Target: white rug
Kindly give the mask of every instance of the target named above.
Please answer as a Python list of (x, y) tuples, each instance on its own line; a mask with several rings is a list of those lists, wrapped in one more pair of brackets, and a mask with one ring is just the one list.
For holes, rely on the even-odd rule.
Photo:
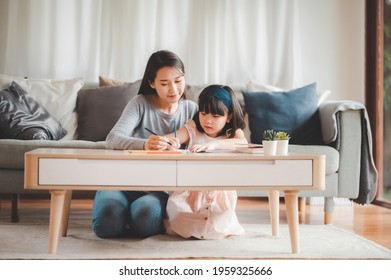
[(271, 228), (269, 224), (243, 224), (247, 235), (240, 237), (235, 237), (222, 240), (186, 240), (172, 236), (162, 235), (144, 239), (100, 239), (95, 236), (90, 227), (89, 217), (81, 215), (76, 218), (71, 216), (67, 237), (60, 238), (56, 256), (47, 253), (48, 239), (48, 222), (47, 217), (40, 221), (35, 220), (23, 221), (16, 223), (5, 222), (3, 218), (0, 222), (0, 259), (111, 259), (174, 259), (193, 258), (200, 259), (205, 258), (228, 259), (391, 259), (391, 251), (373, 242), (345, 230), (340, 229), (332, 225), (300, 225), (300, 253), (292, 255), (287, 224), (280, 225), (280, 235), (276, 237), (271, 237)]

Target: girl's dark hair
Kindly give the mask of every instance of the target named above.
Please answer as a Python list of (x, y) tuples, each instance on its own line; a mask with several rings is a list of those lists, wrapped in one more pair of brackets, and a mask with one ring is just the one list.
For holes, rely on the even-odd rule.
[[(228, 115), (232, 113), (232, 117), (229, 123), (227, 123), (219, 134), (219, 136), (226, 135), (230, 138), (233, 138), (237, 129), (245, 129), (244, 115), (238, 100), (234, 92), (231, 88), (227, 86), (217, 85), (212, 85), (203, 89), (199, 97), (198, 101), (199, 107), (199, 111), (195, 116), (193, 120), (195, 121), (197, 129), (201, 132), (205, 132), (204, 131), (199, 121), (199, 112), (205, 112), (207, 114), (219, 115), (224, 116), (227, 109), (228, 111)], [(219, 88), (225, 90), (229, 96), (232, 102), (231, 108), (227, 107), (222, 100), (214, 96), (215, 91)]]
[[(161, 50), (152, 54), (149, 59), (147, 63), (143, 78), (140, 87), (138, 94), (157, 94), (155, 89), (150, 86), (150, 83), (153, 83), (156, 77), (158, 70), (164, 67), (173, 67), (177, 69), (182, 75), (185, 75), (185, 70), (184, 65), (181, 59), (174, 53), (170, 51), (165, 50)], [(185, 98), (185, 94), (183, 94), (182, 98)]]

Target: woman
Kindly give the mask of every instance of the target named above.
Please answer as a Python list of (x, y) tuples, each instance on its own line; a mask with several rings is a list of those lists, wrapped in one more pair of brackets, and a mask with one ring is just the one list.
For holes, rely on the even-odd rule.
[[(138, 95), (129, 101), (118, 121), (106, 138), (107, 149), (162, 150), (171, 148), (173, 143), (169, 145), (170, 140), (163, 136), (173, 131), (174, 123), (179, 127), (183, 126), (188, 120), (193, 118), (199, 108), (196, 103), (185, 99), (185, 71), (183, 63), (177, 55), (168, 51), (159, 51), (152, 54), (147, 63)], [(164, 232), (163, 221), (168, 196), (167, 192), (121, 191), (97, 191), (92, 211), (92, 228), (97, 236), (103, 238), (117, 237), (123, 235), (129, 235), (141, 237), (147, 237)], [(150, 174), (153, 175), (153, 169)]]

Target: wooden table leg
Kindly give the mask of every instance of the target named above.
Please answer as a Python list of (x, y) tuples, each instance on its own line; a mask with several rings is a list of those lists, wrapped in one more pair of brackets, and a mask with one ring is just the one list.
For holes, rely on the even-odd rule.
[(70, 206), (71, 204), (72, 190), (67, 190), (65, 196), (64, 205), (62, 214), (60, 230), (60, 235), (61, 237), (65, 237), (67, 234), (67, 232), (69, 217)]
[(284, 191), (286, 208), (287, 218), (289, 230), (290, 238), (292, 253), (298, 253), (300, 252), (299, 245), (299, 228), (298, 205), (298, 191)]
[(270, 218), (272, 229), (272, 236), (278, 236), (279, 234), (279, 191), (274, 190), (270, 190), (268, 193), (269, 207)]
[(63, 190), (50, 190), (51, 196), (50, 216), (49, 233), (49, 245), (48, 252), (52, 254), (56, 254), (58, 241), (60, 234), (60, 230), (61, 224), (63, 217), (63, 213), (66, 196), (67, 191)]

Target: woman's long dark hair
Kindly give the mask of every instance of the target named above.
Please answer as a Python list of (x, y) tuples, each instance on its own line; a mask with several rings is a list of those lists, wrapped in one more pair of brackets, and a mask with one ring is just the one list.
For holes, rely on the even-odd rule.
[[(141, 84), (138, 94), (157, 94), (155, 89), (150, 86), (150, 83), (153, 83), (156, 77), (158, 70), (164, 67), (173, 67), (177, 69), (182, 75), (185, 75), (185, 70), (184, 65), (181, 59), (174, 53), (170, 51), (165, 50), (161, 50), (152, 54), (149, 59), (147, 63), (143, 78)], [(185, 94), (183, 94), (182, 98), (185, 98)]]
[[(228, 138), (233, 138), (237, 129), (245, 129), (244, 115), (239, 102), (234, 92), (231, 88), (227, 86), (217, 85), (211, 85), (202, 90), (199, 97), (198, 101), (199, 107), (199, 111), (195, 116), (194, 119), (197, 128), (200, 132), (204, 132), (204, 131), (199, 121), (199, 112), (205, 112), (207, 114), (219, 115), (224, 116), (226, 110), (228, 110), (228, 114), (232, 114), (232, 117), (229, 123), (227, 123), (219, 134), (219, 136), (227, 135)], [(219, 87), (224, 89), (230, 97), (232, 101), (232, 108), (228, 108), (222, 101), (213, 95), (213, 92)]]

